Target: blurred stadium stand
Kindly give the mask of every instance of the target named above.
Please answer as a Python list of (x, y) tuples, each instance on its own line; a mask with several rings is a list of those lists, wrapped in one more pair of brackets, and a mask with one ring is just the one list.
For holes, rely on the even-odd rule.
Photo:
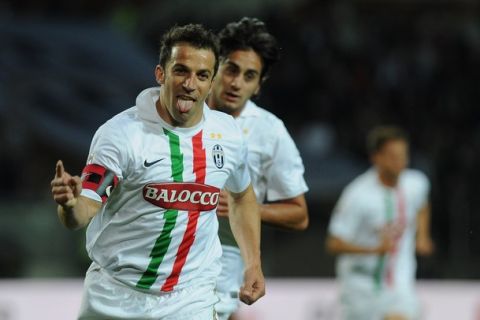
[(175, 23), (199, 22), (217, 30), (226, 23), (244, 15), (257, 16), (265, 21), (282, 45), (283, 58), (262, 90), (259, 103), (282, 118), (293, 135), (303, 156), (306, 168), (306, 178), (311, 190), (307, 195), (311, 217), (311, 227), (304, 233), (289, 233), (265, 227), (262, 251), (267, 275), (275, 277), (333, 277), (333, 259), (324, 252), (325, 229), (333, 206), (342, 188), (348, 181), (368, 167), (368, 160), (364, 150), (364, 134), (375, 124), (393, 123), (403, 126), (410, 132), (412, 141), (412, 166), (424, 170), (432, 180), (433, 234), (438, 249), (433, 257), (419, 259), (419, 276), (423, 278), (480, 279), (480, 199), (478, 192), (480, 149), (480, 89), (480, 5), (475, 1), (287, 1), (241, 1), (225, 1), (221, 6), (212, 1), (10, 1), (0, 3), (0, 144), (0, 232), (5, 240), (0, 243), (14, 253), (2, 250), (0, 277), (82, 276), (88, 263), (83, 247), (83, 231), (69, 233), (57, 223), (49, 188), (56, 159), (63, 159), (68, 170), (79, 173), (85, 161), (90, 140), (98, 126), (113, 115), (133, 105), (136, 94), (145, 87), (154, 85), (153, 69), (157, 59), (158, 35)]

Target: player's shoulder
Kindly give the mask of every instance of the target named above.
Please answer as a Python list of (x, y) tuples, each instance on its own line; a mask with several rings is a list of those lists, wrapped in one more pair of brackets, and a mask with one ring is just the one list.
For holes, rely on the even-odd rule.
[(210, 130), (219, 130), (222, 132), (235, 135), (240, 134), (240, 130), (236, 122), (232, 116), (223, 112), (222, 112), (205, 107), (204, 110), (206, 121), (205, 127)]
[(230, 122), (234, 122), (234, 118), (230, 115), (226, 113), (215, 110), (208, 107), (204, 106), (204, 112), (208, 121), (214, 121), (221, 120)]
[(104, 143), (108, 142), (117, 145), (123, 145), (129, 140), (128, 137), (132, 135), (135, 131), (134, 127), (138, 127), (137, 122), (136, 112), (135, 111), (136, 107), (132, 107), (125, 110), (114, 116), (108, 120), (98, 128), (94, 136), (94, 141), (102, 140)]
[(127, 128), (135, 125), (138, 118), (136, 115), (136, 107), (131, 107), (117, 114), (108, 120), (101, 126), (100, 126), (99, 130), (107, 131), (114, 130), (121, 135), (121, 132), (128, 132)]
[(247, 116), (251, 116), (255, 117), (258, 121), (268, 123), (270, 127), (284, 127), (284, 122), (278, 116), (262, 107), (258, 106), (254, 101), (248, 100), (243, 114)]
[(429, 184), (429, 180), (426, 174), (420, 170), (411, 168), (406, 168), (403, 173), (403, 177), (408, 183), (423, 184)]
[(362, 173), (354, 178), (344, 189), (344, 194), (353, 197), (364, 197), (366, 193), (370, 192), (375, 187), (376, 183), (376, 176), (375, 171), (372, 167), (370, 169)]
[(372, 189), (368, 185), (369, 181), (368, 176), (364, 173), (357, 176), (346, 185), (343, 189), (339, 197), (338, 202), (344, 204), (342, 205), (349, 204), (355, 204), (356, 208), (364, 207), (364, 205), (368, 203), (369, 194), (365, 192)]
[[(241, 115), (244, 119), (243, 126), (248, 127), (252, 134), (256, 137), (254, 141), (268, 145), (276, 145), (280, 142), (288, 142), (293, 140), (282, 119), (281, 119), (273, 113), (257, 105), (253, 101), (249, 100)], [(285, 143), (283, 147), (290, 147), (292, 143)]]

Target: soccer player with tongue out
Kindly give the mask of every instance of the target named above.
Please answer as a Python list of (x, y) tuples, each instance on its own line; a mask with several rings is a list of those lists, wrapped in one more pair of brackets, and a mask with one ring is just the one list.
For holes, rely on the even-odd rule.
[(87, 250), (92, 262), (86, 276), (79, 319), (216, 319), (215, 305), (218, 299), (215, 293), (216, 279), (220, 272), (221, 248), (217, 233), (218, 221), (215, 212), (219, 201), (220, 189), (230, 190), (230, 223), (245, 263), (245, 279), (239, 297), (247, 304), (253, 303), (266, 293), (260, 260), (260, 218), (246, 163), (247, 149), (242, 133), (231, 116), (208, 109), (205, 102), (218, 66), (218, 45), (214, 35), (198, 24), (172, 28), (163, 36), (159, 63), (155, 70), (155, 77), (161, 87), (146, 89), (138, 95), (135, 106), (113, 117), (98, 129), (92, 141), (87, 162), (81, 178), (65, 172), (62, 161), (57, 162), (55, 178), (51, 182), (53, 198), (58, 204), (58, 217), (67, 228), (75, 229), (87, 226)]

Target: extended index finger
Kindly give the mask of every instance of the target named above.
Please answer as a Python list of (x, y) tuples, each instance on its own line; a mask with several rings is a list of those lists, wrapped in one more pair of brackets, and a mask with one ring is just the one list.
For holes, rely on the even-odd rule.
[(64, 172), (63, 162), (60, 160), (58, 160), (56, 164), (56, 176), (57, 178), (61, 178), (63, 176)]

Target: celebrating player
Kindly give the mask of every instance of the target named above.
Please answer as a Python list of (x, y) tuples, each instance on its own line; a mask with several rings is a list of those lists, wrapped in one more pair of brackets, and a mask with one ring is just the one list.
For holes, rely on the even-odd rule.
[(218, 44), (215, 36), (198, 24), (172, 28), (163, 36), (159, 62), (155, 70), (156, 79), (161, 87), (146, 89), (138, 95), (135, 106), (115, 116), (98, 129), (92, 141), (89, 156), (81, 178), (72, 176), (64, 170), (62, 162), (58, 162), (55, 176), (51, 183), (54, 200), (58, 203), (58, 215), (65, 226), (72, 229), (87, 226), (87, 250), (92, 262), (86, 276), (80, 319), (215, 319), (214, 305), (218, 300), (215, 294), (216, 279), (220, 271), (221, 247), (217, 236), (218, 224), (215, 214), (221, 188), (227, 188), (230, 193), (230, 223), (246, 265), (245, 280), (239, 295), (243, 302), (251, 304), (264, 295), (264, 281), (261, 269), (259, 242), (260, 234), (260, 217), (246, 164), (247, 148), (242, 134), (232, 117), (208, 108), (205, 102), (218, 66)]

